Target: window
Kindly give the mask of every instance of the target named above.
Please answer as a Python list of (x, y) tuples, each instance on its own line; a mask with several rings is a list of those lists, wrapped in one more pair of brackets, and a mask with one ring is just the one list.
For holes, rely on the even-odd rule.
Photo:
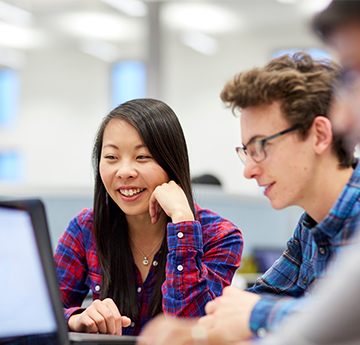
[(309, 48), (307, 49), (282, 49), (275, 51), (272, 55), (271, 59), (281, 56), (285, 54), (291, 54), (291, 55), (297, 52), (302, 51), (307, 53), (311, 55), (316, 60), (325, 58), (327, 59), (331, 59), (331, 58), (330, 54), (323, 50), (318, 48)]
[(19, 77), (17, 72), (13, 70), (9, 69), (0, 70), (0, 129), (6, 129), (11, 127), (15, 124), (18, 117), (18, 113), (20, 88)]
[[(18, 72), (11, 69), (0, 69), (0, 136), (1, 134), (1, 130), (8, 130), (14, 127), (18, 119), (20, 86)], [(16, 183), (21, 181), (23, 177), (23, 167), (22, 169), (23, 159), (19, 152), (15, 149), (5, 149), (0, 146), (0, 183)]]
[(118, 63), (113, 66), (112, 75), (112, 105), (117, 106), (120, 104), (135, 98), (144, 98), (146, 95), (146, 68), (144, 63), (140, 61), (123, 61)]
[(22, 166), (23, 162), (21, 155), (16, 150), (12, 150), (0, 151), (0, 183), (4, 183), (6, 184), (11, 183), (15, 183), (20, 182), (23, 178), (23, 174), (24, 170)]

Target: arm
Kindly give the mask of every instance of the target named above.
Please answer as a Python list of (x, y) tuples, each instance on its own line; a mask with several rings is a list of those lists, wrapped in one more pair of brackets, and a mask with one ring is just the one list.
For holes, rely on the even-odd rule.
[[(243, 291), (233, 287), (225, 289), (222, 296), (209, 303), (206, 307), (206, 316), (201, 318), (199, 322), (207, 328), (215, 332), (222, 332), (228, 336), (230, 341), (240, 341), (244, 339), (248, 339), (252, 334), (259, 335), (266, 333), (266, 330), (274, 328), (279, 321), (286, 315), (300, 307), (301, 303), (297, 297), (303, 296), (306, 287), (303, 281), (303, 277), (310, 275), (312, 278), (311, 269), (311, 265), (303, 259), (304, 252), (302, 244), (304, 240), (308, 243), (306, 235), (309, 232), (301, 226), (301, 219), (292, 239), (288, 241), (288, 248), (283, 254), (274, 264), (257, 282), (249, 291)], [(311, 251), (311, 245), (306, 250)]]
[(190, 222), (182, 222), (175, 224), (168, 224), (168, 245), (169, 251), (166, 269), (166, 280), (163, 285), (163, 307), (166, 314), (185, 317), (196, 317), (204, 315), (206, 303), (221, 295), (223, 288), (231, 283), (235, 270), (239, 267), (240, 263), (243, 244), (240, 231), (230, 222), (208, 211), (197, 209), (197, 216), (198, 220)]
[(290, 317), (280, 326), (278, 330), (259, 343), (265, 345), (284, 345), (290, 343), (294, 345), (345, 344), (358, 344), (360, 339), (360, 330), (358, 326), (360, 318), (360, 304), (358, 303), (360, 298), (358, 286), (360, 282), (360, 270), (357, 263), (360, 261), (360, 231), (355, 238), (356, 242), (345, 248), (344, 252), (341, 253), (335, 263), (333, 272), (320, 281), (312, 296), (303, 299), (308, 301), (301, 312), (295, 314)]
[(72, 220), (64, 233), (60, 238), (55, 253), (54, 258), (61, 296), (64, 306), (64, 310), (65, 318), (67, 322), (71, 314), (82, 311), (81, 305), (89, 290), (89, 286), (85, 284), (86, 278), (88, 274), (86, 267), (86, 250), (84, 244), (84, 236), (81, 224), (81, 219), (88, 216), (85, 210)]
[(152, 220), (156, 222), (158, 213), (162, 210), (172, 219), (173, 223), (169, 223), (167, 227), (168, 245), (169, 252), (167, 260), (166, 273), (166, 279), (162, 287), (164, 312), (170, 315), (188, 317), (195, 317), (205, 315), (205, 304), (221, 294), (224, 286), (230, 285), (234, 272), (240, 265), (243, 244), (241, 232), (234, 224), (210, 211), (202, 210), (197, 207), (195, 220), (183, 190), (175, 183), (171, 181), (156, 188), (151, 198), (149, 207)]
[(298, 297), (302, 297), (315, 277), (312, 260), (312, 241), (311, 231), (303, 226), (303, 222), (304, 214), (299, 221), (292, 238), (287, 242), (287, 248), (279, 259), (273, 264), (271, 268), (258, 279), (254, 286), (248, 289), (247, 291), (263, 295), (262, 297), (255, 305), (251, 313), (250, 324), (251, 329), (254, 334), (272, 329), (280, 323), (285, 316), (301, 307), (301, 301)]
[[(122, 334), (122, 328), (127, 326), (132, 322), (128, 317), (121, 316), (115, 303), (109, 298), (103, 300), (99, 300), (99, 294), (96, 290), (96, 286), (100, 287), (101, 281), (101, 277), (100, 270), (96, 253), (94, 240), (92, 236), (92, 212), (88, 210), (84, 210), (80, 214), (71, 221), (66, 231), (60, 239), (54, 256), (59, 283), (61, 295), (64, 305), (64, 314), (70, 330), (75, 331), (82, 332), (118, 334)], [(95, 301), (86, 309), (80, 307), (89, 290), (89, 288), (93, 289)]]

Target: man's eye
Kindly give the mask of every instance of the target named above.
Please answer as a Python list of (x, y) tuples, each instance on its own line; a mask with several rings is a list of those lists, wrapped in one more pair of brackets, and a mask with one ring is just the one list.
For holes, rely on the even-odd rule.
[(248, 154), (251, 156), (253, 156), (257, 154), (257, 152), (256, 148), (252, 147), (248, 147), (246, 151), (247, 151), (247, 155)]

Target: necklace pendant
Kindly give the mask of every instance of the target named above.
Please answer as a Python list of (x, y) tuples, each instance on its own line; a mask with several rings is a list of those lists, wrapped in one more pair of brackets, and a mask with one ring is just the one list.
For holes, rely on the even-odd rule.
[(149, 261), (145, 256), (144, 259), (142, 262), (144, 266), (147, 266), (149, 263)]

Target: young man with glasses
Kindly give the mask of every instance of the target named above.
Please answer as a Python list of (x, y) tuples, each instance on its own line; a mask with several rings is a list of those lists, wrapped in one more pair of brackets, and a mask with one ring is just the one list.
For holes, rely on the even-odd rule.
[(327, 116), (334, 83), (341, 74), (338, 66), (328, 61), (315, 61), (308, 55), (304, 53), (274, 59), (263, 68), (255, 68), (234, 77), (223, 89), (221, 99), (236, 111), (240, 110), (241, 130), (243, 147), (236, 149), (245, 165), (244, 176), (249, 179), (255, 179), (260, 187), (264, 187), (264, 194), (268, 197), (273, 208), (282, 209), (296, 204), (305, 210), (284, 253), (247, 293), (231, 287), (224, 291), (223, 295), (206, 306), (207, 316), (203, 317), (202, 324), (215, 330), (233, 325), (230, 340), (246, 339), (254, 334), (261, 336), (278, 325), (285, 316), (298, 309), (303, 297), (311, 290), (317, 280), (323, 275), (328, 263), (338, 254), (340, 248), (350, 241), (359, 223), (354, 215), (359, 214), (360, 202), (360, 166), (356, 166), (353, 150), (344, 144), (342, 137), (333, 134), (331, 122)]
[[(353, 239), (354, 244), (346, 248), (335, 264), (335, 269), (322, 280), (314, 293), (308, 300), (310, 307), (291, 317), (273, 334), (259, 342), (264, 345), (318, 345), (322, 344), (345, 345), (360, 344), (360, 293), (359, 289), (360, 279), (360, 227)], [(334, 131), (345, 136), (350, 147), (360, 142), (360, 1), (337, 0), (331, 2), (327, 8), (316, 16), (313, 23), (315, 31), (319, 33), (323, 40), (331, 46), (337, 54), (344, 69), (342, 77), (338, 84), (329, 114), (333, 124)], [(357, 212), (352, 212), (355, 218)]]
[[(288, 315), (303, 309), (310, 299), (304, 297), (310, 294), (343, 246), (351, 242), (358, 227), (360, 207), (360, 166), (353, 157), (353, 148), (345, 143), (342, 137), (333, 133), (332, 124), (327, 116), (334, 85), (341, 75), (339, 67), (329, 61), (316, 61), (304, 53), (274, 59), (263, 68), (255, 68), (234, 77), (223, 89), (221, 97), (233, 110), (241, 112), (241, 130), (243, 145), (236, 150), (245, 165), (244, 176), (256, 180), (259, 186), (264, 188), (264, 194), (268, 197), (273, 208), (280, 209), (296, 204), (305, 210), (283, 254), (248, 292), (232, 287), (224, 289), (223, 295), (208, 303), (206, 307), (207, 315), (197, 322), (201, 327), (199, 344), (205, 343), (205, 337), (208, 344), (219, 344), (236, 343), (254, 336), (263, 336), (270, 330), (276, 329)], [(174, 334), (181, 329), (182, 339), (186, 336), (185, 326), (168, 321), (167, 331), (168, 339), (174, 339)], [(145, 339), (156, 339), (155, 333), (165, 324), (158, 320), (144, 332)], [(183, 339), (179, 344), (187, 343)]]

